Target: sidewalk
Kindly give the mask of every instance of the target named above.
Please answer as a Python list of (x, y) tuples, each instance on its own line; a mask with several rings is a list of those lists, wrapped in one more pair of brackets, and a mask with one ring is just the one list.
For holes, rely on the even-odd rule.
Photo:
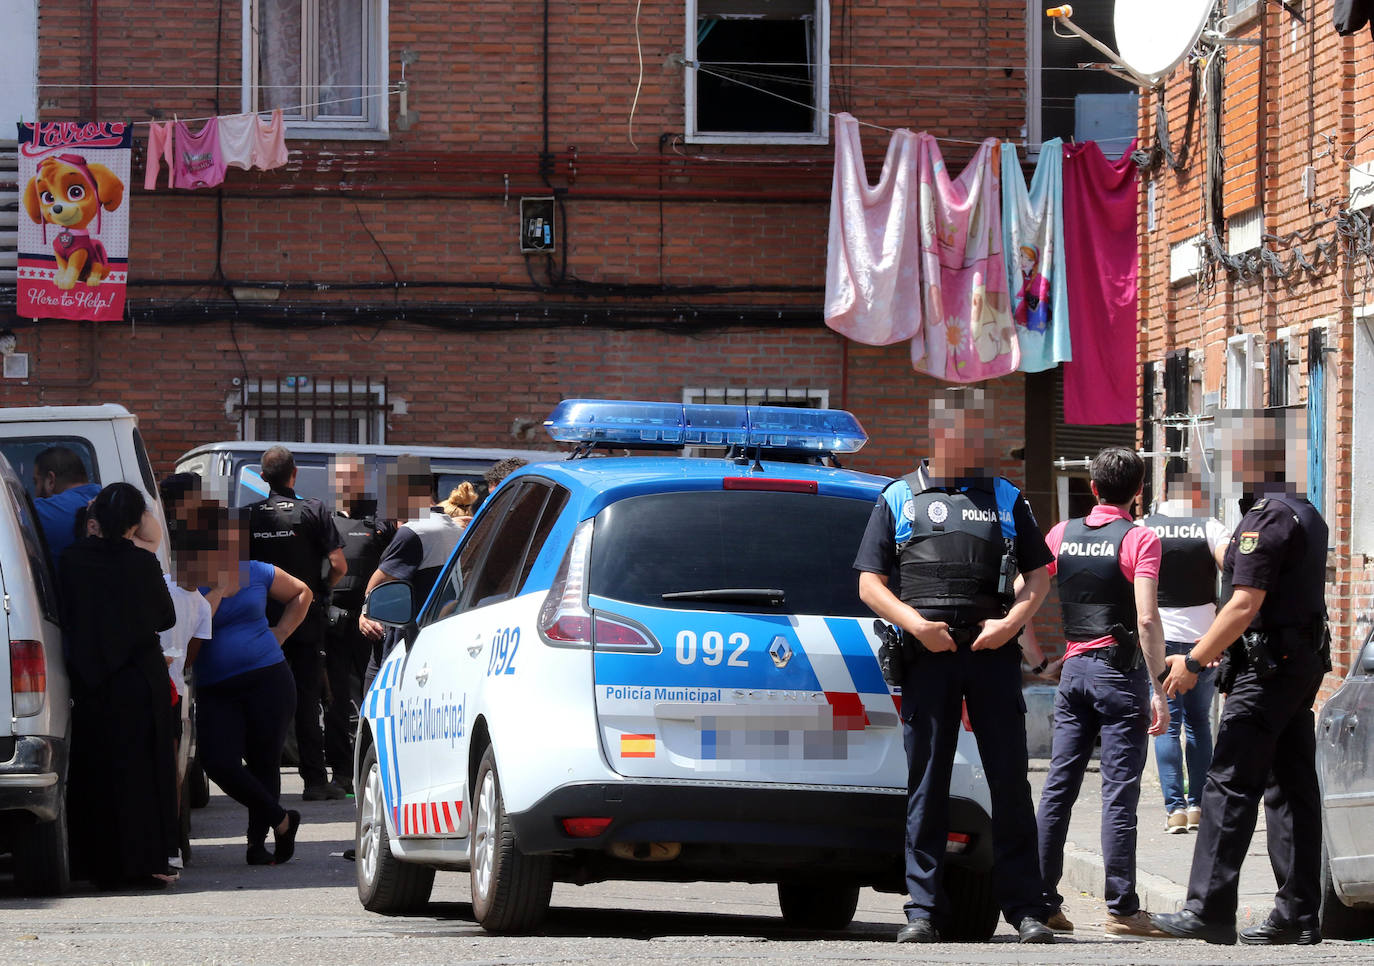
[[(1165, 815), (1162, 792), (1153, 767), (1153, 751), (1142, 780), (1137, 851), (1137, 886), (1143, 908), (1153, 912), (1170, 912), (1180, 909), (1185, 898), (1195, 839), (1194, 833), (1173, 835), (1164, 831)], [(1080, 892), (1101, 897), (1105, 878), (1100, 842), (1101, 803), (1100, 780), (1095, 759), (1084, 779), (1082, 790), (1074, 807), (1059, 892), (1067, 897)], [(1264, 811), (1261, 807), (1254, 837), (1242, 869), (1237, 924), (1242, 927), (1264, 920), (1273, 906), (1273, 894), (1276, 888), (1267, 854)], [(1050, 762), (1034, 758), (1031, 763), (1030, 783), (1037, 807)]]

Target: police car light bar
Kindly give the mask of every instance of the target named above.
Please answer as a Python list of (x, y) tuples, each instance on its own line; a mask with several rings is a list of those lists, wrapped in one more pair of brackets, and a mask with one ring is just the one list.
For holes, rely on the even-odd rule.
[(561, 402), (545, 422), (545, 428), (556, 442), (617, 445), (629, 448), (648, 446), (738, 446), (844, 454), (858, 452), (868, 439), (858, 419), (844, 410), (698, 404), (613, 400), (573, 399)]

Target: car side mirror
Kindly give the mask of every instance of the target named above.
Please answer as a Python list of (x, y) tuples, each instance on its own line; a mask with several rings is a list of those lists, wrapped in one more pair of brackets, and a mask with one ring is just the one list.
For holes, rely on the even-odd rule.
[(1365, 647), (1361, 662), (1362, 669), (1365, 673), (1374, 674), (1374, 642), (1371, 643)]
[(377, 586), (367, 595), (364, 605), (364, 614), (369, 618), (386, 626), (402, 629), (413, 622), (415, 615), (413, 587), (406, 581), (388, 581)]

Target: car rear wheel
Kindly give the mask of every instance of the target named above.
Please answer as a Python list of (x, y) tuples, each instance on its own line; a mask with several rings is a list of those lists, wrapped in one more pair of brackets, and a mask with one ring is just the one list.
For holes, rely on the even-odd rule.
[(70, 858), (67, 821), (66, 792), (65, 787), (59, 790), (56, 816), (53, 820), (40, 822), (21, 830), (15, 837), (13, 849), (14, 871), (17, 889), (24, 895), (57, 895), (66, 891), (70, 883)]
[(996, 931), (1000, 910), (996, 899), (991, 869), (976, 869), (946, 863), (944, 870), (944, 887), (951, 911), (947, 924), (941, 931), (942, 937), (950, 941), (983, 942), (990, 940)]
[(860, 888), (854, 885), (805, 882), (785, 882), (778, 884), (779, 903), (784, 921), (793, 927), (827, 930), (844, 930), (852, 922), (857, 906)]
[(361, 767), (364, 785), (357, 799), (355, 851), (358, 894), (364, 908), (372, 912), (387, 914), (401, 914), (422, 910), (428, 902), (436, 873), (433, 868), (402, 862), (392, 854), (386, 822), (386, 807), (376, 750), (374, 746), (369, 748)]
[(208, 806), (210, 798), (210, 785), (208, 777), (198, 756), (189, 761), (186, 774), (186, 794), (190, 808), (200, 809)]
[(520, 852), (503, 801), (493, 748), (488, 746), (478, 768), (472, 812), (472, 857), (470, 874), (472, 901), (476, 920), (488, 931), (498, 933), (518, 933), (532, 929), (545, 919), (550, 905), (553, 875), (552, 859), (548, 856), (532, 856)]
[(1352, 908), (1343, 903), (1335, 890), (1325, 844), (1323, 844), (1321, 859), (1322, 891), (1319, 918), (1323, 937), (1329, 939), (1363, 939), (1374, 937), (1374, 909)]

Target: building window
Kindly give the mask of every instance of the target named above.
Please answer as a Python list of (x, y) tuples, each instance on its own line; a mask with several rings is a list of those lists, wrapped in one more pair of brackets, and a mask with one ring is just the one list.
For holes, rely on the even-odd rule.
[(251, 380), (244, 385), (236, 401), (230, 404), (238, 410), (241, 440), (259, 442), (381, 444), (385, 442), (387, 392), (386, 381), (357, 380), (350, 378), (315, 379), (307, 376), (290, 376), (275, 380)]
[(389, 101), (386, 82), (387, 0), (244, 0), (245, 33), (243, 45), (245, 87), (242, 104), (244, 112), (265, 112), (280, 108), (287, 120), (289, 135), (341, 137), (374, 135), (387, 131)]
[(1264, 364), (1261, 357), (1259, 337), (1250, 333), (1230, 337), (1227, 341), (1226, 366), (1225, 405), (1229, 409), (1260, 409), (1263, 389)]
[(827, 0), (687, 0), (686, 57), (696, 67), (685, 72), (686, 140), (698, 143), (828, 143), (829, 12)]
[(829, 390), (802, 387), (780, 388), (723, 388), (719, 387), (699, 388), (688, 387), (683, 390), (683, 404), (770, 406), (821, 409), (829, 408)]
[[(1027, 21), (1029, 42), (1027, 139), (1033, 150), (1050, 138), (1100, 141), (1107, 156), (1118, 157), (1136, 134), (1138, 97), (1135, 86), (1102, 70), (1080, 68), (1079, 64), (1104, 62), (1102, 53), (1063, 28), (1055, 31), (1055, 21), (1044, 14), (1048, 4), (1039, 0), (1028, 0)], [(1113, 20), (1114, 0), (1082, 0), (1073, 4), (1073, 22), (1111, 49), (1117, 49)]]

